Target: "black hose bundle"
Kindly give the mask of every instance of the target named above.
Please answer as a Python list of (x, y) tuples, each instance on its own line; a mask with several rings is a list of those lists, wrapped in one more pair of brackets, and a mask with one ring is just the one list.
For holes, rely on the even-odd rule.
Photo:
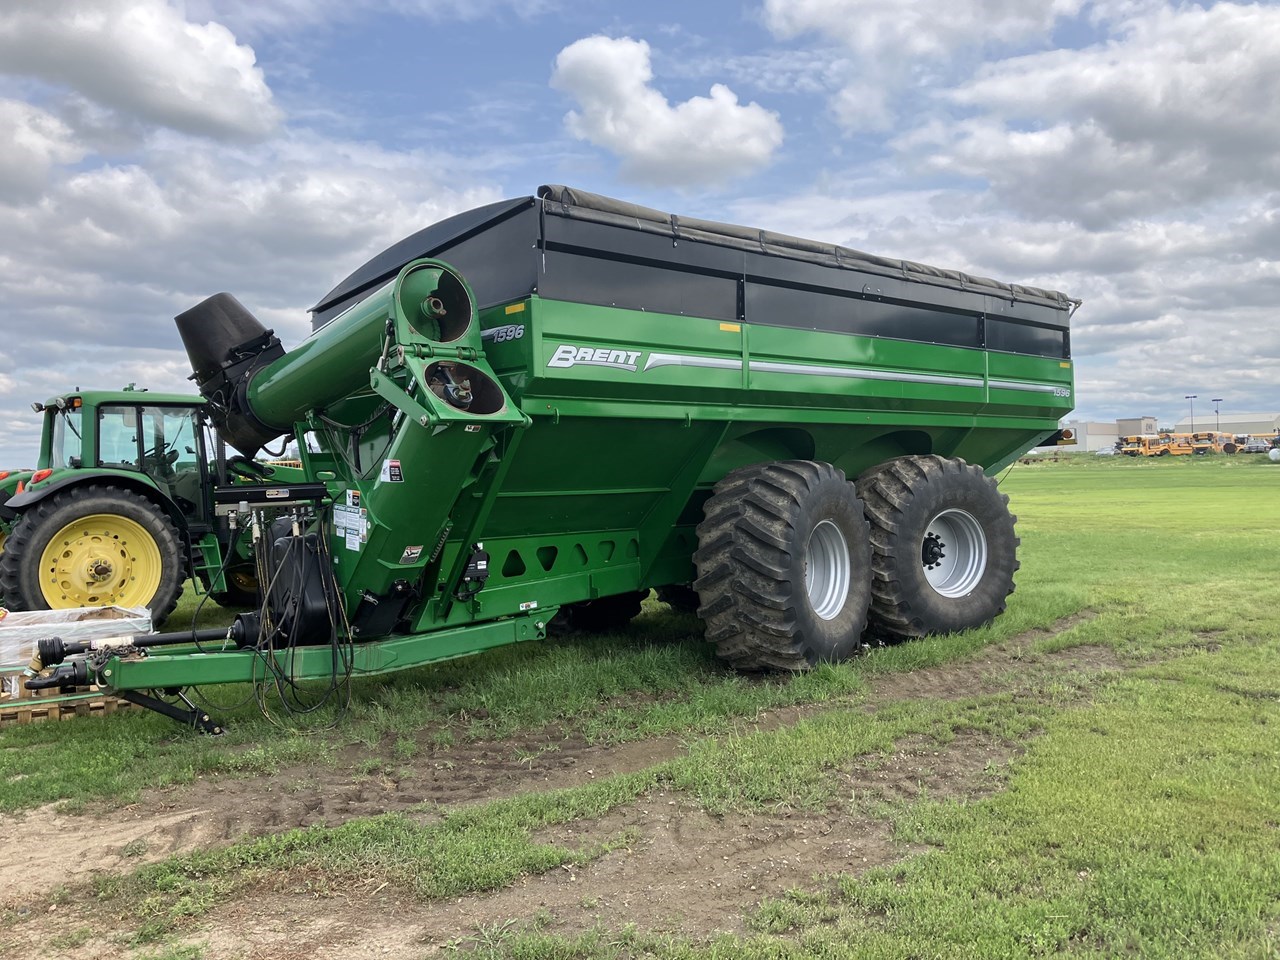
[[(332, 558), (322, 524), (316, 523), (317, 531), (304, 533), (293, 519), (282, 536), (260, 537), (255, 543), (254, 555), (260, 583), (265, 584), (259, 613), (260, 631), (254, 649), (263, 674), (253, 678), (254, 696), (263, 715), (273, 722), (278, 722), (271, 709), (270, 694), (273, 689), (285, 714), (291, 717), (310, 715), (339, 698), (339, 711), (335, 725), (351, 704), (350, 680), (354, 669), (354, 649), (341, 595), (331, 574)], [(326, 631), (331, 654), (331, 670), (327, 685), (318, 696), (295, 679), (293, 666), (300, 646), (317, 647), (309, 635), (318, 627)], [(317, 599), (324, 610), (317, 615)]]

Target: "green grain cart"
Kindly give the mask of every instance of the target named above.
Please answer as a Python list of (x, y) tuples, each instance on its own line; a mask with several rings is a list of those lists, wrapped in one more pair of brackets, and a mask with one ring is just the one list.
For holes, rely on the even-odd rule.
[(228, 293), (215, 295), (176, 319), (218, 437), (247, 456), (283, 438), (296, 446), (297, 482), (234, 482), (211, 466), (204, 506), (228, 557), (237, 536), (250, 537), (262, 602), (227, 630), (141, 636), (99, 646), (44, 641), (45, 685), (96, 682), (198, 725), (208, 718), (140, 691), (236, 681), (326, 681), (405, 668), (543, 635), (556, 614), (585, 630), (624, 626), (651, 588), (696, 607), (720, 656), (737, 668), (798, 670), (853, 654), (865, 632), (898, 639), (974, 627), (1002, 612), (1018, 565), (1013, 517), (989, 476), (1053, 434), (1073, 403), (1068, 320), (1079, 302), (1057, 292), (1008, 284), (753, 229), (683, 218), (555, 185), (444, 220), (392, 246), (348, 277), (316, 305), (313, 334), (290, 352)]

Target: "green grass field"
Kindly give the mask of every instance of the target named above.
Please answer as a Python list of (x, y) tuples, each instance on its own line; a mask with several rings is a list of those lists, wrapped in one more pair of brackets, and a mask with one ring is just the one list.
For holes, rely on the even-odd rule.
[[(789, 678), (746, 678), (725, 672), (697, 639), (697, 621), (653, 604), (625, 635), (535, 643), (357, 684), (347, 717), (328, 709), (283, 729), (262, 718), (240, 688), (206, 691), (232, 729), (223, 739), (201, 738), (145, 713), (9, 730), (0, 736), (0, 828), (35, 807), (80, 824), (85, 835), (131, 802), (167, 809), (199, 803), (202, 789), (237, 778), (322, 776), (327, 783), (414, 776), (463, 756), (535, 756), (572, 741), (598, 757), (661, 737), (674, 746), (622, 773), (585, 772), (554, 790), (526, 788), (443, 808), (433, 803), (191, 848), (60, 891), (58, 924), (10, 899), (0, 932), (0, 956), (22, 956), (60, 936), (62, 956), (265, 956), (233, 933), (262, 898), (309, 896), (357, 926), (374, 911), (347, 896), (354, 887), (392, 897), (406, 928), (402, 956), (425, 956), (443, 948), (502, 958), (686, 957), (1272, 957), (1280, 954), (1280, 589), (1280, 467), (1257, 457), (1139, 461), (1080, 457), (1016, 467), (1001, 483), (1020, 519), (1022, 569), (1008, 613), (986, 629), (875, 650), (848, 663)], [(694, 924), (645, 923), (592, 905), (609, 896), (611, 873), (645, 861), (652, 824), (631, 814), (658, 805), (691, 824), (796, 822), (832, 831), (883, 831), (893, 855), (862, 870), (823, 866), (742, 892), (727, 908)], [(976, 737), (1003, 750), (973, 789), (950, 790), (946, 776), (918, 775), (932, 787), (889, 797), (849, 786), (919, 743), (947, 764)], [(551, 881), (571, 871), (600, 895), (556, 901)], [(447, 927), (431, 905), (475, 902), (482, 918)], [(947, 696), (911, 695), (910, 677), (946, 677)], [(519, 901), (519, 889), (542, 883), (541, 900)], [(362, 956), (353, 939), (332, 955)]]

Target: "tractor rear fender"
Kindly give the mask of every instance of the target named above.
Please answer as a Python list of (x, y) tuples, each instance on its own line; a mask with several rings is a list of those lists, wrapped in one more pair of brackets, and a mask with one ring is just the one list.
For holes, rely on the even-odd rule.
[(19, 471), (3, 471), (4, 476), (0, 483), (0, 536), (7, 536), (11, 530), (14, 517), (6, 513), (4, 509), (5, 505), (16, 493), (16, 489), (19, 483), (25, 484), (30, 478), (34, 471), (28, 469)]
[(132, 471), (78, 468), (65, 471), (61, 476), (56, 474), (0, 503), (0, 525), (10, 528), (20, 513), (54, 493), (76, 486), (93, 483), (107, 484), (136, 492), (152, 501), (163, 510), (185, 539), (187, 535), (188, 519), (169, 496), (147, 475)]

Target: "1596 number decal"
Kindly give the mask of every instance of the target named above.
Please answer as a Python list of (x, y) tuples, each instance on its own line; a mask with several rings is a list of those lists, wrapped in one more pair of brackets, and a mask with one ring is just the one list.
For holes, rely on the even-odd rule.
[(508, 325), (491, 328), (483, 331), (481, 336), (483, 341), (490, 341), (496, 344), (521, 339), (525, 334), (525, 327), (522, 323), (517, 325)]

